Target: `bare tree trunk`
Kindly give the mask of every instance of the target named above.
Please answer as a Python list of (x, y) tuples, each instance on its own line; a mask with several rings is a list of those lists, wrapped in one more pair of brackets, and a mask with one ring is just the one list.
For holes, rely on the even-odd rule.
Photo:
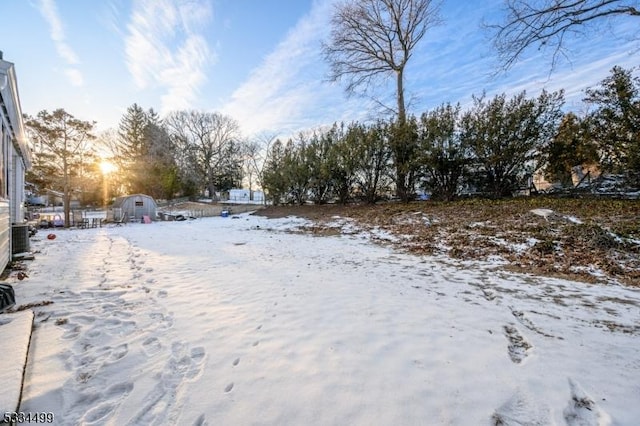
[(396, 196), (403, 201), (408, 201), (407, 172), (407, 164), (409, 160), (406, 155), (408, 141), (406, 139), (404, 129), (406, 122), (406, 111), (404, 97), (403, 80), (404, 68), (400, 67), (396, 73), (398, 113), (398, 132), (393, 136), (396, 140), (394, 141), (396, 162)]
[(63, 177), (64, 181), (63, 186), (63, 203), (64, 225), (65, 229), (70, 227), (70, 203), (71, 199), (70, 180), (66, 159), (63, 159)]
[(404, 67), (401, 67), (397, 72), (397, 94), (398, 118), (399, 124), (404, 125), (406, 121), (406, 111), (404, 95)]

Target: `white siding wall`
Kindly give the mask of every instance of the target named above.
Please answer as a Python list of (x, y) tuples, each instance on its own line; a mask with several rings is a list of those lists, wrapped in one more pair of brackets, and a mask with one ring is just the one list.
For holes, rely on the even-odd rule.
[(10, 245), (11, 235), (10, 216), (9, 209), (9, 202), (6, 200), (0, 200), (0, 267), (1, 265), (0, 273), (7, 266), (10, 260), (11, 249)]
[(12, 231), (11, 224), (15, 222), (22, 223), (24, 219), (24, 186), (25, 180), (24, 173), (30, 166), (30, 156), (25, 135), (15, 69), (12, 63), (5, 61), (0, 57), (0, 100), (2, 104), (0, 111), (0, 268), (0, 272), (4, 269), (10, 260)]
[(11, 223), (21, 223), (24, 221), (25, 213), (24, 209), (25, 195), (25, 167), (22, 158), (16, 153), (15, 149), (11, 149), (12, 153), (11, 170), (10, 169), (11, 182), (10, 189), (11, 211)]
[(0, 111), (0, 271), (1, 273), (10, 261), (11, 249), (10, 243), (11, 236), (10, 206), (6, 191), (7, 187), (6, 158), (6, 153), (11, 142), (8, 126), (8, 118)]

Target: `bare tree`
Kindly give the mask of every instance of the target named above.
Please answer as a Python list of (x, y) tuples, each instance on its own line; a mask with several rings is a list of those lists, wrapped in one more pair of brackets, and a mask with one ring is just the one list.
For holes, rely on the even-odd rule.
[(207, 113), (195, 111), (179, 111), (171, 114), (165, 119), (165, 125), (174, 144), (187, 156), (186, 161), (180, 162), (183, 167), (189, 163), (190, 167), (196, 170), (201, 186), (207, 188), (211, 197), (215, 197), (216, 190), (223, 186), (233, 186), (239, 180), (241, 173), (242, 152), (239, 140), (239, 126), (233, 118), (217, 113)]
[(553, 50), (552, 61), (552, 69), (556, 65), (559, 57), (566, 56), (566, 39), (568, 35), (578, 33), (596, 21), (600, 22), (613, 17), (630, 16), (640, 16), (639, 2), (634, 0), (505, 0), (506, 18), (503, 23), (486, 25), (493, 33), (493, 44), (497, 51), (502, 69), (509, 69), (523, 54), (529, 47), (545, 47)]
[(406, 202), (412, 197), (412, 174), (408, 169), (406, 154), (412, 142), (404, 130), (407, 124), (404, 81), (406, 66), (416, 47), (428, 29), (440, 22), (439, 11), (441, 2), (432, 0), (343, 0), (337, 4), (331, 20), (331, 34), (329, 43), (323, 45), (323, 53), (331, 68), (330, 78), (335, 81), (345, 79), (347, 93), (354, 93), (359, 87), (366, 89), (384, 77), (396, 75), (397, 128), (401, 130), (395, 133), (393, 143), (393, 153), (396, 169), (395, 183), (397, 195)]
[(263, 132), (245, 143), (244, 163), (245, 171), (248, 176), (249, 184), (249, 190), (252, 191), (252, 184), (255, 180), (260, 187), (264, 190), (264, 175), (265, 167), (269, 154), (271, 145), (276, 139), (276, 133), (271, 133)]
[(431, 0), (345, 0), (336, 4), (331, 21), (331, 34), (329, 43), (323, 44), (323, 53), (331, 68), (330, 78), (334, 81), (345, 80), (347, 93), (353, 93), (360, 87), (366, 88), (378, 78), (396, 74), (396, 88), (397, 112), (400, 123), (406, 120), (406, 113), (404, 93), (404, 74), (406, 66), (415, 48), (429, 28), (439, 23), (439, 2)]

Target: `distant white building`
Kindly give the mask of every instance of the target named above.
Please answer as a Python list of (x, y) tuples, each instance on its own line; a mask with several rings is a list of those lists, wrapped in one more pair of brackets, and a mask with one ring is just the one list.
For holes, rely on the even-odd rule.
[(248, 202), (250, 199), (250, 191), (245, 189), (230, 189), (229, 192), (229, 201), (240, 202)]
[(258, 202), (262, 203), (263, 202), (265, 201), (264, 192), (262, 191), (253, 191), (253, 195), (252, 200), (257, 203)]
[(0, 272), (5, 268), (11, 259), (13, 241), (12, 238), (23, 242), (26, 237), (21, 232), (27, 232), (25, 221), (25, 173), (31, 166), (30, 154), (25, 134), (14, 64), (4, 60), (0, 50)]
[(228, 195), (228, 202), (232, 203), (245, 204), (259, 204), (264, 202), (264, 193), (261, 191), (252, 191), (245, 189), (230, 189)]

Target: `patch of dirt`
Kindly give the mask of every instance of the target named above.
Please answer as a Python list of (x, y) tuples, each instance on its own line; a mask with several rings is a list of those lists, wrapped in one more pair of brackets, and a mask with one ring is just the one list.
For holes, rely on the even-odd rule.
[[(350, 223), (365, 231), (386, 232), (397, 238), (391, 243), (400, 249), (419, 255), (446, 254), (453, 258), (486, 260), (498, 256), (508, 262), (505, 269), (595, 283), (617, 282), (632, 286), (640, 286), (640, 201), (591, 198), (571, 199), (565, 198), (532, 197), (504, 200), (469, 199), (452, 202), (427, 202), (335, 205), (271, 206), (254, 213), (269, 218), (295, 216), (313, 221), (314, 225), (298, 231), (319, 235), (337, 235), (336, 218), (351, 219)], [(548, 218), (535, 215), (531, 209), (552, 209), (556, 213)]]

